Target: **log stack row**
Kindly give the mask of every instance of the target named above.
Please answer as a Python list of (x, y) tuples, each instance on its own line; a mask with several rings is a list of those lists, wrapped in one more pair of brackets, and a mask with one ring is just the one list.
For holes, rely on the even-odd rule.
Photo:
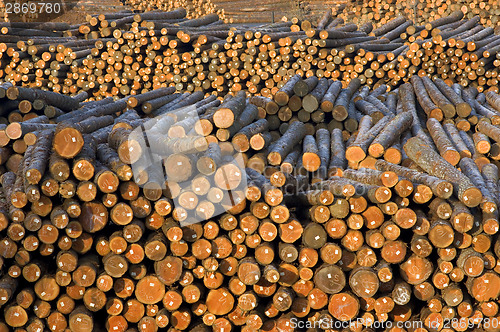
[(500, 18), (500, 11), (498, 8), (498, 4), (495, 0), (483, 1), (472, 0), (448, 1), (441, 0), (435, 1), (402, 1), (398, 0), (382, 1), (378, 0), (372, 1), (358, 1), (340, 2), (346, 4), (346, 8), (341, 14), (343, 18), (358, 24), (373, 21), (383, 24), (391, 20), (399, 15), (402, 15), (413, 20), (420, 25), (449, 15), (453, 12), (458, 10), (462, 11), (465, 16), (470, 19), (475, 16), (480, 16), (480, 20), (481, 24), (492, 27), (496, 26)]
[[(227, 19), (224, 8), (220, 9), (210, 0), (160, 0), (152, 2), (151, 1), (133, 0), (123, 1), (124, 5), (139, 11), (150, 11), (155, 10), (170, 11), (181, 8), (185, 9), (187, 13), (185, 18), (194, 19), (209, 14), (216, 13), (222, 21)], [(233, 21), (227, 18), (228, 23)]]
[(420, 27), (401, 16), (376, 29), (369, 23), (358, 27), (327, 11), (316, 27), (308, 21), (293, 20), (253, 27), (226, 25), (215, 13), (189, 21), (183, 8), (169, 12), (154, 11), (136, 14), (126, 11), (107, 15), (89, 16), (87, 24), (70, 26), (62, 23), (6, 23), (1, 27), (0, 46), (2, 64), (0, 74), (3, 79), (21, 85), (40, 87), (70, 95), (85, 91), (95, 100), (110, 97), (116, 98), (147, 91), (159, 87), (174, 86), (180, 92), (200, 91), (219, 94), (222, 98), (228, 92), (248, 91), (252, 95), (259, 94), (270, 97), (296, 74), (306, 77), (316, 76), (341, 80), (345, 89), (352, 79), (357, 78), (364, 84), (374, 88), (384, 83), (394, 87), (409, 81), (411, 75), (438, 77), (449, 83), (475, 86), (480, 91), (497, 88), (499, 64), (499, 38), (492, 29), (479, 24), (480, 17), (466, 19), (460, 11)]
[(500, 295), (499, 226), (500, 95), (493, 91), (480, 92), (475, 88), (414, 76), (395, 90), (382, 86), (372, 90), (356, 78), (346, 85), (322, 78), (293, 76), (273, 97), (248, 96), (242, 91), (219, 99), (200, 92), (180, 93), (172, 86), (115, 99), (82, 102), (88, 95), (70, 96), (4, 84), (0, 87), (1, 106), (10, 105), (0, 132), (1, 197), (0, 230), (0, 304), (3, 310), (0, 331), (92, 331), (156, 331), (162, 328), (185, 331), (292, 331), (323, 322), (358, 320), (352, 330), (376, 330), (370, 322), (393, 322), (387, 331), (398, 331), (395, 321), (405, 323), (405, 331), (468, 331), (473, 326), (494, 332), (500, 317), (497, 300)]

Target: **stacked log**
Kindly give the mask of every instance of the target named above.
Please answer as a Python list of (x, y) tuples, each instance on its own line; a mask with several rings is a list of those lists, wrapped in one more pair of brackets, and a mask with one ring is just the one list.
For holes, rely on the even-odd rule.
[(395, 0), (387, 1), (370, 1), (361, 0), (357, 1), (341, 2), (347, 5), (341, 14), (342, 18), (355, 23), (360, 24), (373, 21), (377, 24), (382, 25), (400, 15), (404, 16), (415, 21), (418, 24), (424, 24), (431, 21), (445, 17), (458, 10), (462, 12), (466, 17), (470, 19), (475, 16), (479, 16), (481, 24), (492, 27), (496, 26), (500, 18), (500, 12), (497, 7), (497, 2), (493, 0), (485, 1), (470, 0), (450, 1), (408, 1)]
[[(500, 114), (500, 95), (416, 76), (393, 92), (385, 88), (371, 89), (356, 79), (343, 89), (340, 82), (314, 77), (293, 76), (273, 97), (248, 96), (242, 91), (221, 100), (201, 92), (179, 93), (171, 86), (122, 98), (83, 102), (84, 96), (70, 97), (51, 92), (1, 85), (2, 105), (14, 104), (7, 112), (20, 113), (30, 103), (34, 118), (23, 122), (8, 118), (0, 130), (1, 146), (0, 281), (0, 305), (4, 308), (0, 329), (71, 331), (105, 330), (112, 331), (155, 331), (159, 328), (190, 331), (227, 330), (302, 330), (297, 324), (358, 320), (356, 329), (373, 328), (372, 322), (405, 322), (405, 329), (442, 330), (445, 324), (458, 331), (473, 326), (492, 331), (499, 317), (496, 303), (500, 290), (498, 234)], [(318, 109), (332, 125), (312, 120)], [(17, 150), (18, 141), (26, 143), (24, 151)], [(303, 119), (303, 112), (311, 114), (311, 120)], [(41, 115), (53, 109), (55, 116)]]
[(222, 97), (242, 90), (270, 98), (295, 75), (341, 80), (345, 89), (353, 79), (359, 79), (361, 84), (375, 88), (385, 84), (393, 88), (408, 81), (415, 75), (444, 79), (447, 84), (458, 83), (463, 86), (475, 86), (480, 92), (491, 89), (497, 91), (499, 58), (498, 37), (491, 28), (485, 28), (479, 24), (480, 17), (466, 19), (460, 11), (422, 26), (399, 16), (374, 31), (371, 23), (360, 26), (347, 22), (327, 11), (315, 27), (310, 21), (294, 19), (285, 22), (249, 27), (243, 25), (229, 26), (212, 13), (189, 21), (183, 8), (169, 12), (153, 11), (135, 14), (129, 11), (88, 17), (88, 24), (69, 26), (65, 24), (6, 23), (1, 26), (0, 47), (2, 63), (0, 77), (17, 85), (40, 87), (72, 96), (84, 90), (92, 100), (138, 94), (161, 87), (175, 86), (179, 92), (202, 91), (207, 94), (214, 93)]
[(208, 14), (217, 14), (221, 20), (229, 22), (233, 21), (226, 17), (224, 8), (220, 9), (210, 0), (167, 0), (148, 1), (134, 0), (125, 0), (127, 1), (122, 1), (125, 5), (139, 11), (150, 11), (155, 10), (170, 11), (181, 8), (185, 9), (187, 13), (185, 18), (191, 19), (195, 19)]

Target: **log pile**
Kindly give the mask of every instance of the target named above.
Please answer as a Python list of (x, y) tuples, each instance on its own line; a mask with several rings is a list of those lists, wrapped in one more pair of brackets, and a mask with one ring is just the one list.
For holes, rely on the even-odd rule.
[(191, 19), (195, 19), (205, 15), (216, 13), (220, 19), (229, 22), (233, 21), (226, 18), (225, 9), (220, 9), (210, 0), (159, 0), (155, 1), (133, 0), (123, 0), (124, 5), (140, 11), (150, 11), (155, 10), (170, 11), (181, 8), (185, 9), (187, 13), (185, 18)]
[(46, 91), (17, 87), (5, 82), (0, 88), (3, 122), (0, 128), (0, 282), (1, 330), (106, 331), (155, 331), (162, 328), (184, 331), (292, 331), (297, 324), (357, 320), (355, 330), (371, 329), (370, 321), (407, 323), (405, 330), (469, 330), (472, 325), (493, 332), (500, 316), (497, 303), (500, 292), (498, 228), (500, 137), (500, 95), (493, 91), (479, 92), (476, 88), (415, 76), (391, 92), (386, 85), (371, 89), (356, 78), (343, 88), (341, 83), (323, 78), (293, 76), (272, 97), (248, 96), (243, 91), (217, 99), (202, 92), (178, 93), (175, 87), (162, 87), (122, 98), (85, 101), (87, 93), (71, 97)]
[(174, 86), (178, 92), (202, 91), (207, 94), (214, 93), (222, 97), (243, 90), (252, 95), (272, 96), (294, 75), (341, 80), (344, 88), (356, 77), (364, 85), (375, 88), (383, 84), (395, 87), (410, 80), (411, 75), (438, 77), (450, 84), (457, 83), (465, 87), (471, 85), (482, 91), (490, 89), (497, 91), (499, 65), (499, 38), (492, 29), (479, 24), (479, 16), (467, 20), (460, 11), (424, 25), (417, 25), (401, 16), (376, 29), (370, 23), (359, 26), (349, 23), (327, 10), (316, 27), (306, 20), (293, 19), (289, 21), (250, 27), (242, 25), (230, 26), (213, 14), (189, 20), (183, 8), (168, 12), (152, 11), (138, 14), (127, 11), (105, 15), (89, 16), (87, 25), (71, 25), (60, 23), (5, 23), (1, 25), (0, 45), (1, 63), (0, 78), (23, 86), (40, 87), (72, 96), (85, 90), (93, 101), (108, 97), (118, 98), (151, 90), (160, 87)]
[(353, 1), (340, 1), (346, 4), (346, 8), (340, 15), (345, 19), (360, 24), (374, 21), (382, 25), (396, 17), (402, 15), (413, 20), (420, 25), (449, 15), (453, 12), (459, 10), (469, 19), (475, 16), (479, 16), (481, 24), (492, 27), (496, 27), (500, 19), (500, 11), (497, 0), (480, 1), (475, 0), (443, 1), (445, 0), (431, 1), (420, 1), (414, 0), (410, 1), (394, 0), (385, 1), (377, 0), (372, 1), (364, 0), (357, 0)]

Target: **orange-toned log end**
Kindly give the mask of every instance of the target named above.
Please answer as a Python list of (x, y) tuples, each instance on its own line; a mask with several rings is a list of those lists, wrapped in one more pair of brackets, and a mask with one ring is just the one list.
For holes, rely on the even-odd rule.
[(459, 163), (460, 159), (460, 155), (458, 151), (452, 150), (446, 150), (442, 155), (443, 158), (447, 161), (454, 166), (455, 166)]
[(147, 316), (143, 316), (138, 323), (138, 328), (139, 332), (155, 332), (158, 330), (158, 326), (156, 325), (156, 321), (154, 317)]
[(254, 285), (260, 280), (261, 276), (261, 272), (260, 268), (254, 260), (250, 258), (241, 261), (238, 268), (238, 276), (243, 283), (247, 285)]
[(416, 214), (412, 209), (406, 208), (402, 208), (397, 211), (393, 218), (395, 223), (402, 228), (407, 229), (408, 229), (414, 226), (417, 220), (417, 218)]
[(57, 154), (62, 157), (67, 159), (75, 157), (82, 149), (84, 144), (84, 140), (82, 135), (76, 128), (67, 127), (55, 133), (53, 141), (53, 147)]
[(110, 212), (110, 216), (112, 220), (115, 224), (123, 226), (128, 224), (132, 221), (133, 217), (133, 212), (132, 208), (128, 204), (121, 202), (120, 202), (113, 207)]
[(18, 122), (12, 122), (14, 123), (10, 123), (5, 129), (5, 134), (6, 134), (8, 138), (15, 140), (15, 139), (19, 139), (22, 135), (22, 131), (21, 124)]
[(343, 175), (343, 169), (338, 167), (332, 167), (328, 169), (328, 176), (330, 177), (334, 176), (338, 176), (342, 177)]
[(331, 112), (333, 110), (333, 106), (334, 106), (333, 102), (327, 100), (323, 100), (320, 106), (320, 107), (323, 112)]
[(490, 300), (495, 299), (500, 295), (500, 277), (496, 274), (492, 272), (486, 272), (481, 276), (477, 278), (467, 280), (467, 287), (469, 290), (469, 292), (476, 300), (481, 302)]
[(385, 150), (382, 144), (376, 143), (375, 144), (371, 144), (368, 149), (369, 155), (375, 158), (379, 158), (379, 157), (383, 156)]
[(386, 283), (384, 282), (388, 282), (392, 280), (393, 276), (392, 270), (389, 265), (385, 265), (377, 268), (377, 275), (380, 281)]
[(14, 327), (21, 327), (23, 326), (27, 323), (28, 319), (28, 315), (24, 308), (20, 307), (22, 306), (12, 306), (5, 309), (4, 315), (5, 321), (9, 326)]
[[(429, 314), (425, 316), (425, 319), (423, 319), (424, 324), (429, 330), (434, 331), (439, 331), (443, 330), (444, 320), (442, 314), (438, 312), (430, 312)], [(429, 331), (426, 328), (425, 331)]]
[(181, 259), (177, 257), (168, 256), (161, 261), (155, 262), (155, 271), (158, 279), (166, 285), (171, 285), (180, 279), (182, 272), (183, 268), (183, 264)]
[(351, 197), (355, 195), (356, 193), (356, 189), (353, 185), (349, 184), (345, 184), (342, 189), (342, 194), (346, 197)]
[(500, 227), (499, 221), (496, 215), (495, 214), (483, 213), (483, 220), (482, 222), (483, 230), (486, 234), (491, 235), (495, 234), (499, 231)]
[(375, 164), (377, 160), (377, 159), (371, 156), (368, 156), (358, 164), (358, 168), (364, 168), (375, 169)]
[(250, 141), (246, 135), (242, 134), (236, 134), (232, 139), (232, 143), (235, 150), (239, 152), (245, 152), (249, 150), (250, 146)]
[(289, 97), (287, 93), (283, 91), (279, 91), (275, 94), (274, 98), (274, 102), (275, 101), (277, 105), (282, 106), (286, 105), (288, 103), (289, 99)]
[(396, 148), (391, 147), (386, 150), (385, 150), (383, 158), (387, 161), (394, 164), (400, 164), (402, 160), (402, 154), (400, 150)]
[(429, 231), (428, 236), (429, 239), (435, 247), (440, 248), (445, 248), (449, 246), (453, 243), (454, 237), (454, 232), (452, 226), (448, 223), (443, 222), (433, 226)]
[(469, 207), (473, 207), (478, 206), (481, 202), (483, 197), (481, 191), (477, 188), (469, 188), (465, 190), (460, 198), (460, 199), (465, 205)]
[(260, 150), (264, 148), (266, 143), (265, 137), (261, 134), (260, 133), (251, 137), (249, 142), (253, 149), (256, 150)]
[(413, 285), (417, 285), (429, 278), (433, 271), (433, 265), (430, 261), (425, 258), (413, 255), (406, 261), (400, 265), (400, 269), (402, 278), (410, 284)]
[(453, 186), (451, 183), (444, 181), (442, 181), (436, 186), (435, 190), (438, 197), (445, 199), (450, 198), (453, 193)]
[(269, 163), (274, 166), (279, 165), (280, 165), (282, 160), (281, 155), (277, 152), (270, 152), (267, 157)]
[(354, 318), (359, 313), (360, 305), (358, 299), (352, 295), (347, 293), (339, 293), (334, 295), (330, 299), (328, 309), (329, 313), (335, 318), (341, 321), (347, 321)]
[(429, 118), (434, 118), (439, 121), (442, 121), (444, 116), (443, 115), (443, 111), (441, 109), (437, 108), (432, 110), (431, 110), (429, 114)]
[(228, 128), (233, 124), (235, 119), (233, 111), (227, 108), (220, 108), (214, 113), (213, 118), (214, 124), (219, 128)]
[(328, 295), (319, 289), (315, 288), (310, 291), (309, 292), (307, 296), (309, 303), (310, 307), (315, 310), (321, 309), (321, 308), (325, 307), (328, 303)]
[(41, 300), (46, 301), (51, 301), (55, 299), (59, 294), (60, 288), (56, 281), (54, 277), (48, 276), (44, 276), (38, 280), (34, 287), (35, 292)]
[(119, 315), (117, 316), (108, 316), (105, 326), (108, 331), (119, 332), (125, 332), (128, 328), (128, 322), (123, 316)]
[(213, 124), (207, 119), (200, 119), (195, 125), (195, 127), (194, 127), (197, 134), (204, 136), (209, 136), (213, 129)]
[(413, 199), (416, 203), (420, 204), (424, 204), (428, 202), (432, 199), (433, 195), (431, 188), (425, 185), (419, 184), (414, 189), (414, 194)]
[(417, 299), (421, 300), (422, 301), (427, 301), (431, 299), (435, 296), (435, 291), (434, 287), (431, 283), (426, 281), (414, 287), (414, 293)]
[(307, 171), (312, 172), (318, 170), (321, 164), (321, 161), (319, 156), (315, 153), (305, 152), (302, 157), (303, 165), (303, 166)]
[(483, 259), (481, 257), (477, 256), (472, 256), (467, 258), (461, 267), (463, 268), (465, 274), (470, 277), (476, 277), (480, 275), (483, 272), (485, 263)]
[(105, 293), (97, 288), (92, 288), (86, 289), (83, 299), (85, 306), (91, 311), (96, 312), (100, 310), (105, 307), (107, 298), (106, 297)]
[(76, 162), (75, 163), (72, 170), (72, 171), (76, 179), (80, 180), (81, 181), (87, 181), (91, 179), (93, 177), (94, 173), (94, 167), (90, 161), (88, 160), (80, 160)]
[(366, 268), (361, 268), (352, 272), (349, 279), (349, 284), (352, 290), (357, 296), (362, 297), (371, 297), (375, 295), (379, 288), (379, 280), (377, 274), (373, 270)]
[(97, 176), (96, 182), (101, 192), (106, 193), (111, 193), (117, 190), (120, 184), (119, 179), (116, 175), (116, 174), (110, 171), (106, 171), (101, 173)]
[(491, 200), (487, 199), (484, 196), (483, 199), (480, 205), (481, 209), (485, 214), (490, 213), (494, 213), (497, 209), (498, 208), (496, 203)]
[(143, 317), (145, 313), (145, 309), (144, 305), (137, 300), (135, 299), (129, 299), (124, 305), (123, 311), (122, 313), (126, 320), (131, 323), (135, 323), (139, 322), (142, 317)]
[(351, 146), (346, 149), (346, 151), (345, 155), (347, 160), (351, 162), (359, 162), (365, 159), (366, 155), (365, 151), (360, 147), (356, 146)]
[(476, 142), (476, 150), (481, 154), (486, 154), (490, 151), (491, 147), (491, 145), (489, 141), (481, 141), (483, 140)]
[(40, 171), (36, 169), (28, 169), (25, 175), (26, 175), (26, 179), (32, 184), (36, 184), (40, 182), (42, 177), (42, 175)]
[(398, 183), (399, 179), (399, 178), (397, 174), (391, 171), (386, 171), (382, 173), (381, 177), (381, 181), (383, 185), (389, 188), (391, 188), (395, 186)]
[(228, 314), (232, 310), (234, 306), (235, 302), (234, 298), (228, 290), (224, 288), (218, 288), (220, 289), (211, 290), (208, 294), (206, 300), (207, 310), (211, 313), (215, 315), (220, 315), (220, 316)]
[(328, 294), (334, 294), (340, 292), (344, 287), (346, 283), (345, 276), (342, 270), (338, 266), (334, 265), (327, 265), (320, 268), (316, 272), (314, 279), (314, 284), (320, 289), (324, 292)]
[[(25, 207), (28, 202), (26, 193), (22, 192), (23, 191), (20, 191), (12, 193), (11, 198), (11, 204), (15, 207), (20, 209), (24, 207)], [(14, 221), (16, 221), (15, 218)]]
[(380, 203), (384, 203), (388, 202), (391, 198), (392, 196), (392, 192), (388, 188), (381, 186), (375, 190), (375, 196), (376, 200)]
[(227, 190), (233, 190), (238, 187), (242, 180), (242, 172), (238, 166), (234, 164), (229, 163), (217, 169), (216, 174), (215, 172), (214, 179), (215, 183), (219, 188)]
[(398, 241), (386, 241), (382, 248), (381, 255), (384, 260), (389, 263), (393, 264), (397, 264), (403, 261), (403, 260), (406, 255), (406, 246), (404, 242)]
[[(0, 147), (4, 147), (10, 142), (10, 138), (6, 135), (5, 130), (0, 130)], [(33, 145), (32, 143), (31, 145)]]
[(70, 313), (68, 322), (70, 330), (76, 332), (84, 332), (93, 330), (94, 324), (93, 318), (90, 312), (83, 307), (78, 307)]
[(142, 303), (147, 304), (154, 304), (159, 302), (162, 300), (165, 293), (165, 287), (159, 279), (155, 276), (150, 275), (143, 278), (137, 283), (135, 291), (135, 295), (137, 299)]

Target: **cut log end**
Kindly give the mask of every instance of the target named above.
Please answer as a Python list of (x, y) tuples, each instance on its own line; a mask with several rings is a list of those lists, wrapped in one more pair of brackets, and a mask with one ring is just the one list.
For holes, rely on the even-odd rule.
[(58, 154), (60, 156), (67, 159), (75, 157), (82, 149), (84, 144), (84, 140), (82, 135), (76, 128), (67, 127), (56, 133), (54, 137), (53, 144), (54, 149)]
[(365, 159), (366, 157), (366, 153), (361, 147), (355, 146), (351, 146), (346, 149), (346, 154), (345, 152), (346, 159), (352, 162), (359, 162)]
[(463, 193), (461, 200), (465, 205), (469, 207), (473, 207), (478, 206), (481, 202), (483, 197), (481, 191), (477, 188), (467, 188)]

